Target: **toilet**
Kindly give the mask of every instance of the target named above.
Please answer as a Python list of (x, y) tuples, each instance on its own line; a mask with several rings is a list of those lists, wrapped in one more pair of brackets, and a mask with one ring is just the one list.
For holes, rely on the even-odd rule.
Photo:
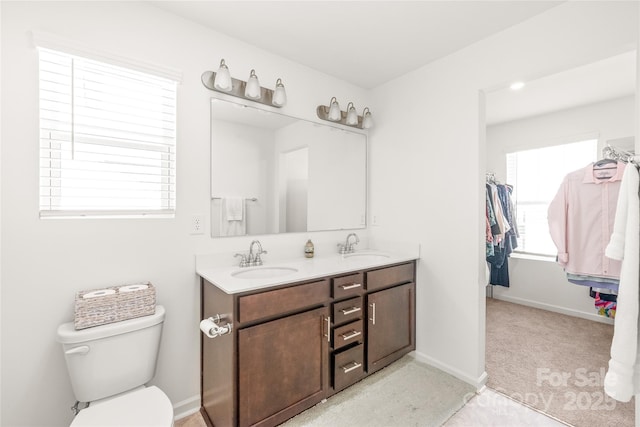
[(164, 307), (157, 305), (154, 314), (137, 318), (80, 330), (76, 330), (73, 322), (60, 325), (57, 332), (57, 339), (62, 345), (74, 394), (78, 402), (90, 402), (89, 406), (79, 412), (71, 423), (71, 427), (106, 426), (141, 426), (169, 427), (173, 426), (173, 408), (171, 402), (164, 392), (155, 386), (144, 387), (155, 375), (156, 364), (165, 313)]

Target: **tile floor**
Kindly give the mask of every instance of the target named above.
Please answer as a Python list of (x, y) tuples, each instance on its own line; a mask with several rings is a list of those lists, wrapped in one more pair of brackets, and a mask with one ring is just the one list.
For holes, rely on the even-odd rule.
[[(474, 427), (478, 426), (511, 427), (524, 427), (528, 426), (543, 427), (565, 427), (569, 424), (558, 421), (510, 399), (486, 387), (482, 392), (473, 397), (467, 404), (456, 413), (445, 423), (443, 427)], [(200, 414), (197, 413), (177, 421), (174, 427), (207, 427)]]

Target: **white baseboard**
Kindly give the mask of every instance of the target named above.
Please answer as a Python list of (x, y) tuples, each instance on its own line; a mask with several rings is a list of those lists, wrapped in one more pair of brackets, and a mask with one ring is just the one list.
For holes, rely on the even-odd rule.
[(496, 299), (536, 308), (585, 319), (607, 324), (615, 324), (613, 319), (601, 316), (591, 313), (586, 313), (581, 311), (575, 310), (531, 300), (503, 295), (494, 295), (495, 300)]
[(200, 410), (201, 405), (200, 395), (195, 396), (176, 403), (173, 405), (174, 411), (174, 420), (179, 420), (188, 416), (192, 415)]
[(478, 392), (485, 386), (488, 378), (488, 375), (485, 370), (479, 377), (472, 377), (449, 365), (441, 362), (415, 350), (414, 356), (417, 360), (426, 363), (451, 375), (475, 387)]

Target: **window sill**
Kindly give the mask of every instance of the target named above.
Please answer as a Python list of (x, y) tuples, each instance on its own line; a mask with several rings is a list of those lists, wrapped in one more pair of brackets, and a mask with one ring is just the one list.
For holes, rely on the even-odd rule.
[(556, 262), (556, 258), (555, 256), (545, 255), (537, 255), (526, 253), (518, 252), (514, 252), (510, 254), (511, 259), (512, 258), (523, 259), (529, 260), (549, 262)]
[(40, 211), (40, 219), (48, 220), (53, 219), (153, 219), (158, 219), (175, 218), (175, 212), (172, 210), (164, 210), (160, 211)]

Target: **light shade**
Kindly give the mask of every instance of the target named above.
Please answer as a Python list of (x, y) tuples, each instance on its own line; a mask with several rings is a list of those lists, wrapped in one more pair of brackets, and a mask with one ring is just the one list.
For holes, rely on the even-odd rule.
[(280, 78), (278, 78), (276, 84), (272, 100), (272, 104), (280, 107), (286, 105), (287, 99), (285, 88)]
[(338, 103), (336, 98), (334, 97), (333, 97), (330, 102), (329, 108), (328, 119), (334, 121), (340, 121), (341, 119), (341, 111)]
[(363, 115), (362, 126), (364, 129), (368, 129), (372, 127), (373, 126), (373, 122), (371, 112), (370, 112), (368, 107), (366, 107), (363, 112)]
[(228, 92), (232, 90), (232, 81), (229, 70), (225, 63), (223, 58), (220, 63), (219, 69), (217, 71), (215, 75), (214, 83), (214, 87), (218, 90)]
[(352, 102), (349, 102), (347, 109), (346, 120), (346, 124), (352, 126), (356, 126), (358, 123), (358, 117), (357, 112)]
[(261, 89), (255, 70), (252, 69), (248, 80), (246, 84), (245, 91), (245, 97), (252, 99), (260, 99), (261, 95)]

